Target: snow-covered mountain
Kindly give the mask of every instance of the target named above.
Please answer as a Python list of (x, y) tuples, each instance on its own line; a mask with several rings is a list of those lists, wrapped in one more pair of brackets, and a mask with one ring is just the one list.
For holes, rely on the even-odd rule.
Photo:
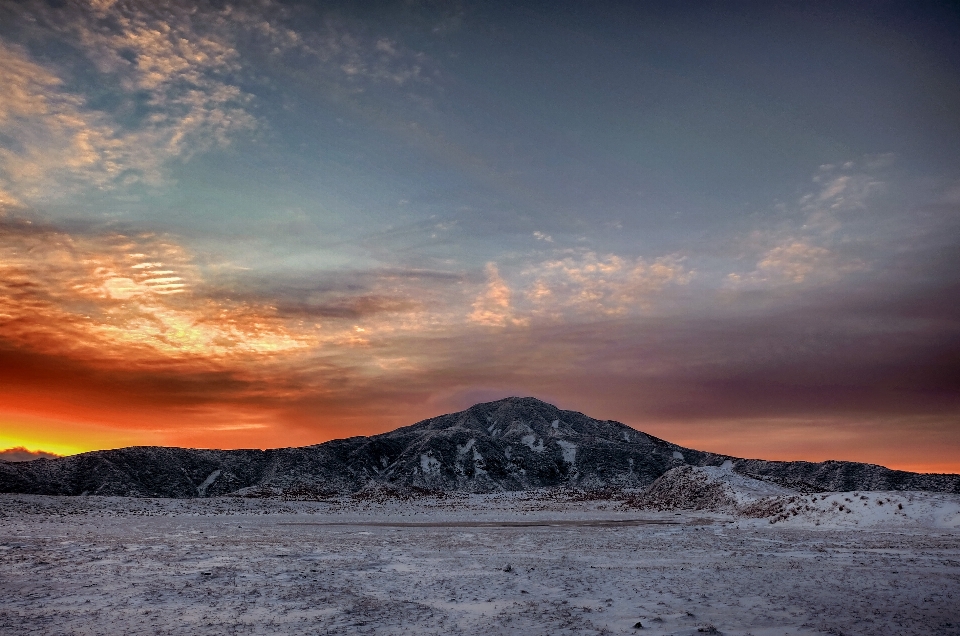
[(617, 422), (596, 420), (577, 412), (562, 410), (536, 399), (511, 397), (427, 420), (380, 435), (335, 440), (314, 446), (265, 450), (205, 450), (159, 447), (135, 447), (17, 463), (0, 463), (0, 492), (69, 495), (83, 494), (172, 497), (199, 497), (260, 491), (310, 497), (388, 487), (398, 489), (481, 492), (563, 486), (583, 488), (646, 488), (673, 468), (723, 466), (724, 470), (797, 491), (906, 490), (960, 492), (960, 475), (931, 475), (905, 472), (863, 463), (833, 461), (818, 463), (747, 460), (680, 447)]

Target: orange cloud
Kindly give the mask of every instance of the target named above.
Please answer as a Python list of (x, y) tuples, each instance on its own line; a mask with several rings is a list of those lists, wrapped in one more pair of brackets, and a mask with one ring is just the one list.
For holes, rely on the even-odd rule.
[[(168, 236), (146, 233), (72, 233), (22, 220), (5, 220), (0, 231), (0, 418), (36, 418), (45, 427), (69, 426), (90, 432), (89, 439), (134, 443), (133, 430), (140, 442), (218, 446), (260, 446), (308, 443), (350, 433), (337, 422), (357, 423), (357, 412), (371, 412), (355, 400), (366, 386), (413, 370), (427, 352), (417, 350), (407, 338), (450, 328), (448, 305), (427, 309), (422, 299), (431, 298), (429, 291), (403, 290), (393, 274), (385, 273), (368, 292), (342, 297), (329, 305), (278, 308), (277, 299), (252, 299), (248, 293), (235, 297), (211, 284), (183, 247)], [(34, 443), (23, 430), (8, 445)], [(113, 431), (112, 436), (93, 432), (105, 426)], [(303, 410), (316, 413), (304, 419)]]
[[(696, 315), (671, 313), (660, 301), (670, 286), (686, 284), (694, 274), (677, 259), (637, 259), (580, 252), (504, 270), (491, 263), (484, 279), (424, 272), (375, 271), (340, 283), (325, 281), (314, 290), (276, 285), (258, 293), (248, 279), (225, 284), (215, 277), (218, 268), (199, 264), (174, 237), (144, 232), (68, 232), (33, 222), (0, 220), (0, 432), (0, 447), (23, 446), (63, 453), (143, 443), (214, 447), (264, 447), (309, 444), (336, 437), (380, 432), (465, 405), (458, 395), (533, 394), (597, 416), (616, 418), (663, 437), (700, 448), (775, 458), (797, 452), (808, 458), (832, 455), (920, 468), (928, 452), (930, 466), (946, 466), (957, 405), (950, 363), (956, 335), (940, 320), (918, 330), (898, 312), (917, 312), (915, 301), (893, 306), (880, 289), (877, 300), (902, 331), (885, 330), (883, 339), (860, 329), (859, 312), (880, 315), (879, 307), (848, 307), (849, 316), (839, 322), (836, 302), (767, 316), (759, 301), (736, 316), (721, 306)], [(923, 418), (929, 434), (881, 448), (855, 441), (882, 434), (888, 441)], [(774, 429), (735, 432), (734, 421), (779, 421)], [(855, 422), (879, 422), (875, 433)], [(926, 348), (935, 341), (939, 358)], [(709, 423), (723, 421), (714, 435)]]
[(7, 341), (35, 351), (85, 360), (105, 360), (132, 367), (161, 363), (208, 363), (238, 359), (249, 361), (302, 351), (315, 343), (308, 330), (296, 334), (270, 307), (207, 299), (194, 289), (203, 282), (183, 248), (163, 237), (149, 234), (72, 236), (49, 228), (35, 228), (29, 223), (9, 223), (0, 244), (0, 326)]

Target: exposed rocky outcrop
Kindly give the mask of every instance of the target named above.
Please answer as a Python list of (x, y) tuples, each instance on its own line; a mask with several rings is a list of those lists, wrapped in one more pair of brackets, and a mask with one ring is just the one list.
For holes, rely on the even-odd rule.
[(440, 416), (376, 436), (341, 439), (313, 446), (265, 450), (204, 450), (158, 447), (135, 447), (17, 463), (0, 463), (0, 492), (66, 495), (83, 494), (176, 497), (201, 497), (237, 493), (280, 492), (317, 497), (360, 491), (380, 484), (395, 489), (423, 492), (454, 491), (480, 492), (566, 486), (582, 488), (646, 488), (672, 469), (687, 466), (715, 467), (795, 489), (820, 490), (926, 490), (960, 493), (960, 475), (920, 475), (852, 462), (773, 462), (741, 459), (680, 447), (616, 422), (596, 420), (577, 412), (562, 410), (533, 398), (509, 398), (474, 406), (461, 412)]

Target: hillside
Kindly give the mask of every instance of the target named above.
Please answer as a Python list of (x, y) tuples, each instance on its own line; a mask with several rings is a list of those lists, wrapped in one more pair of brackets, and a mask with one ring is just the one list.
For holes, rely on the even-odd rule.
[(476, 492), (513, 491), (547, 487), (608, 488), (646, 488), (668, 471), (681, 466), (731, 466), (734, 472), (804, 492), (862, 490), (920, 490), (960, 493), (960, 475), (931, 475), (892, 470), (879, 466), (853, 462), (780, 462), (742, 459), (681, 447), (613, 421), (597, 420), (577, 412), (562, 410), (536, 399), (512, 397), (430, 419), (380, 435), (342, 439), (306, 447), (259, 450), (206, 450), (160, 447), (134, 447), (16, 463), (0, 463), (0, 492), (60, 495), (102, 495), (180, 498), (270, 492), (313, 498), (380, 487)]

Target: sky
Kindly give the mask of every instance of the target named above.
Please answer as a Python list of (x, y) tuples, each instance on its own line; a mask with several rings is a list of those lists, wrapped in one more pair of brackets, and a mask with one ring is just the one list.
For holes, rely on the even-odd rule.
[(960, 43), (960, 8), (954, 3), (896, 2), (337, 2), (129, 0), (0, 0), (0, 380), (0, 446), (19, 456), (154, 444), (214, 448), (286, 447), (378, 433), (487, 400), (528, 395), (700, 450), (771, 459), (855, 459), (909, 470), (960, 472)]

